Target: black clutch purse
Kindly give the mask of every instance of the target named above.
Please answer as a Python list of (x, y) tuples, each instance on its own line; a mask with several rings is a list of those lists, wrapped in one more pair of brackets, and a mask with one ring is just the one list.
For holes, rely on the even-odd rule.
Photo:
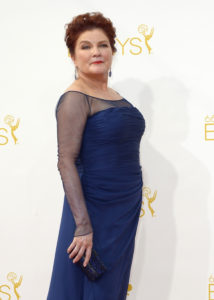
[(83, 255), (78, 261), (77, 263), (81, 268), (84, 273), (85, 273), (89, 280), (94, 281), (100, 277), (106, 270), (107, 272), (107, 268), (101, 260), (98, 254), (94, 248), (92, 248), (91, 256), (89, 261), (86, 267), (83, 266), (84, 261), (85, 257), (85, 252)]

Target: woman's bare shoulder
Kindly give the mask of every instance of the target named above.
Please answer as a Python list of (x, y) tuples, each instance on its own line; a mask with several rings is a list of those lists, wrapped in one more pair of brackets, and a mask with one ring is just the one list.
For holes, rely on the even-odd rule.
[(86, 93), (86, 91), (80, 86), (76, 83), (75, 82), (73, 83), (67, 87), (67, 89), (63, 92), (66, 92), (72, 90), (78, 91), (84, 93)]
[(112, 92), (112, 94), (117, 95), (115, 96), (120, 95), (118, 92), (111, 88), (109, 88)]
[[(72, 84), (68, 86), (66, 90), (63, 92), (71, 91), (69, 90), (77, 91), (90, 95), (91, 93), (87, 90), (83, 88), (85, 87), (80, 86), (78, 83), (74, 82)], [(119, 96), (121, 96), (118, 92), (113, 89), (109, 87), (108, 88), (108, 95), (106, 95), (106, 94), (102, 96), (101, 94), (100, 97), (101, 97), (105, 98), (106, 96), (111, 98), (115, 98), (115, 96), (117, 100), (119, 94)], [(97, 97), (99, 97), (99, 96), (98, 94)], [(94, 95), (95, 96), (96, 98), (96, 95)]]

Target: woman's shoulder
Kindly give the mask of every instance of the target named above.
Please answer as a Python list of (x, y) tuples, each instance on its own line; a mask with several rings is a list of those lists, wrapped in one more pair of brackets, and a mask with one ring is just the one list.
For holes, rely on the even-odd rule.
[(86, 93), (86, 92), (83, 87), (82, 87), (78, 85), (74, 82), (75, 83), (73, 83), (66, 88), (66, 90), (64, 90), (64, 93), (71, 91), (76, 91), (82, 93)]
[(89, 102), (87, 96), (80, 90), (75, 89), (77, 88), (72, 87), (72, 89), (70, 88), (68, 88), (65, 90), (60, 94), (56, 104), (55, 111), (55, 116), (61, 107), (64, 106), (64, 111), (68, 110), (72, 108), (73, 109), (82, 110), (80, 111), (86, 110), (90, 111), (90, 107)]
[[(73, 85), (68, 86), (65, 90), (61, 92), (60, 96), (60, 100), (61, 98), (65, 99), (63, 98), (72, 99), (70, 98), (75, 99), (73, 98), (77, 99), (84, 98), (84, 99), (88, 97), (86, 97), (86, 92), (82, 89), (76, 85), (72, 84)], [(78, 98), (77, 96), (78, 94)]]
[[(64, 92), (65, 93), (69, 92), (70, 91), (78, 92), (83, 94), (90, 95), (91, 93), (87, 90), (80, 86), (74, 83), (69, 86), (68, 86)], [(108, 88), (108, 96), (109, 98), (113, 97), (112, 98), (116, 97), (117, 99), (118, 95), (121, 96), (118, 92), (113, 89), (109, 87)], [(98, 98), (100, 96), (98, 95), (97, 95)], [(94, 97), (96, 97), (96, 96), (95, 94)], [(104, 95), (103, 97), (105, 97)]]
[(111, 88), (109, 88), (116, 97), (118, 95), (121, 96), (118, 92)]

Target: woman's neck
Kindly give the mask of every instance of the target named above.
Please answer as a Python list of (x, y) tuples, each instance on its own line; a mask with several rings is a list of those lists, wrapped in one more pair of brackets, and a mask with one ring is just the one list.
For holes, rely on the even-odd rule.
[(96, 91), (97, 92), (104, 92), (102, 93), (108, 92), (108, 77), (101, 76), (97, 76), (93, 78), (90, 77), (80, 76), (76, 81), (82, 88), (92, 92)]

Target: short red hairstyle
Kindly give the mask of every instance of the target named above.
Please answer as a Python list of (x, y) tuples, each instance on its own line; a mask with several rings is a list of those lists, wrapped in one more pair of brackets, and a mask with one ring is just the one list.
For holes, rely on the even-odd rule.
[(104, 31), (108, 38), (112, 49), (113, 55), (117, 50), (115, 44), (116, 30), (111, 21), (109, 18), (105, 18), (102, 13), (98, 12), (90, 12), (92, 13), (87, 13), (79, 15), (73, 18), (71, 22), (65, 24), (66, 28), (66, 31), (64, 39), (71, 55), (74, 55), (75, 45), (78, 38), (81, 33), (87, 30), (98, 28), (102, 29)]

